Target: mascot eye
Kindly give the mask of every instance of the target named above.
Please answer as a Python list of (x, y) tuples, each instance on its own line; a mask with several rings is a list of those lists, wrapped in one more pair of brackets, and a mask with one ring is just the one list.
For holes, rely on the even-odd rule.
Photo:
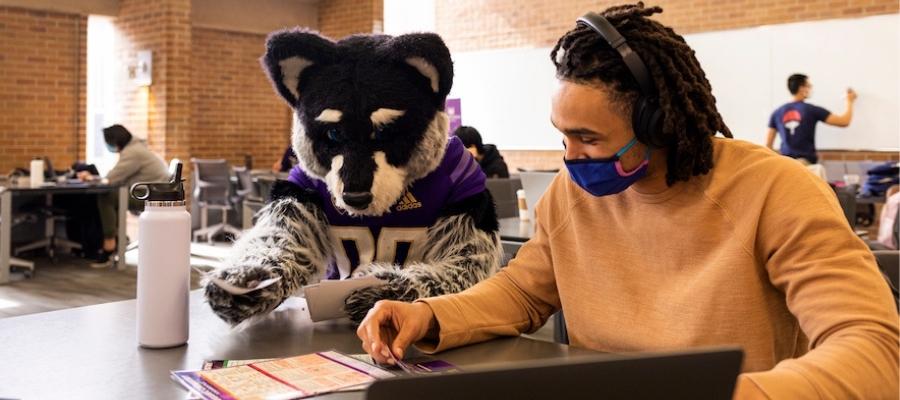
[(340, 142), (339, 133), (337, 128), (330, 128), (326, 131), (328, 139), (334, 142)]
[(376, 127), (373, 133), (372, 138), (379, 141), (383, 140), (387, 137), (386, 136), (384, 132), (384, 127)]

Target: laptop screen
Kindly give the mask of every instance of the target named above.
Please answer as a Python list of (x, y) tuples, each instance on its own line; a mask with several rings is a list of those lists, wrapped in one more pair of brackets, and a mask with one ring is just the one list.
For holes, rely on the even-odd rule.
[(550, 360), (516, 364), (507, 369), (467, 370), (463, 367), (463, 372), (393, 378), (376, 381), (367, 389), (366, 398), (371, 400), (454, 399), (687, 399), (731, 399), (744, 353), (738, 348), (731, 347), (667, 353), (636, 353), (628, 355), (602, 354), (595, 356)]
[(537, 202), (547, 189), (557, 174), (553, 172), (520, 172), (520, 177), (523, 189), (525, 192), (526, 202), (530, 219), (534, 222), (534, 210)]

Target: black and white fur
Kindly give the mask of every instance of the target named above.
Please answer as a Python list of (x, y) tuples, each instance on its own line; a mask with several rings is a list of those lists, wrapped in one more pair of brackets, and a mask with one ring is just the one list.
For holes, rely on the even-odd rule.
[[(266, 53), (261, 61), (277, 92), (293, 107), (295, 120), (292, 143), (302, 169), (310, 176), (326, 181), (332, 199), (323, 199), (316, 193), (283, 180), (275, 184), (271, 202), (258, 213), (258, 222), (236, 242), (234, 252), (214, 274), (238, 286), (249, 286), (260, 280), (278, 276), (284, 278), (272, 286), (243, 295), (231, 295), (210, 282), (205, 285), (206, 298), (216, 314), (232, 325), (272, 310), (305, 285), (319, 281), (336, 253), (322, 205), (327, 200), (351, 215), (376, 216), (389, 212), (410, 184), (434, 171), (444, 157), (449, 127), (443, 104), (452, 84), (453, 71), (449, 52), (438, 35), (425, 33), (393, 37), (381, 35), (352, 36), (336, 43), (311, 32), (296, 29), (274, 33), (268, 40)], [(453, 204), (444, 205), (437, 222), (428, 227), (422, 244), (409, 254), (405, 266), (377, 262), (357, 267), (352, 276), (373, 275), (388, 282), (384, 285), (355, 291), (345, 301), (345, 308), (352, 320), (359, 322), (376, 301), (383, 299), (411, 300), (461, 291), (490, 276), (498, 269), (501, 256), (497, 219), (492, 199), (486, 190)]]

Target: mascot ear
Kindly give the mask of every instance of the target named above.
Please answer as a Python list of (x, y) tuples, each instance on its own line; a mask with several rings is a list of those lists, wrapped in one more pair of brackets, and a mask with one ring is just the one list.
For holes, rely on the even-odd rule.
[(430, 89), (435, 95), (436, 100), (442, 108), (446, 97), (449, 93), (452, 86), (453, 76), (453, 66), (449, 50), (438, 34), (430, 33), (415, 33), (398, 36), (390, 40), (390, 51), (394, 57), (398, 57), (406, 63), (414, 68), (429, 81)]
[(266, 45), (266, 52), (260, 60), (269, 78), (278, 92), (291, 106), (295, 106), (301, 95), (299, 91), (300, 81), (304, 70), (314, 65), (323, 65), (333, 62), (336, 52), (334, 43), (326, 38), (306, 30), (295, 28), (294, 29), (275, 32), (269, 36)]

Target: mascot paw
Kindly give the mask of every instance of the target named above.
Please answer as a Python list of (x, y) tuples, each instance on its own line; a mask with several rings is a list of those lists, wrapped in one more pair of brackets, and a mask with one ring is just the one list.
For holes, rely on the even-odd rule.
[(354, 323), (360, 323), (367, 313), (374, 305), (377, 301), (386, 299), (391, 300), (396, 299), (396, 294), (391, 291), (389, 285), (380, 285), (354, 290), (345, 300), (345, 311)]
[(351, 293), (345, 300), (345, 310), (353, 322), (357, 323), (361, 322), (368, 312), (378, 300), (396, 300), (410, 302), (418, 298), (418, 293), (410, 287), (410, 282), (402, 277), (393, 272), (383, 271), (375, 274), (375, 276), (386, 281), (386, 284), (358, 289)]
[[(287, 298), (284, 293), (282, 280), (264, 288), (241, 295), (236, 295), (229, 293), (209, 280), (205, 286), (205, 296), (213, 311), (223, 320), (230, 324), (235, 325), (251, 317), (269, 312), (275, 308)], [(233, 267), (214, 272), (215, 276), (239, 287), (253, 287), (257, 282), (279, 276), (276, 272), (268, 268), (258, 267), (250, 267), (244, 268)]]

